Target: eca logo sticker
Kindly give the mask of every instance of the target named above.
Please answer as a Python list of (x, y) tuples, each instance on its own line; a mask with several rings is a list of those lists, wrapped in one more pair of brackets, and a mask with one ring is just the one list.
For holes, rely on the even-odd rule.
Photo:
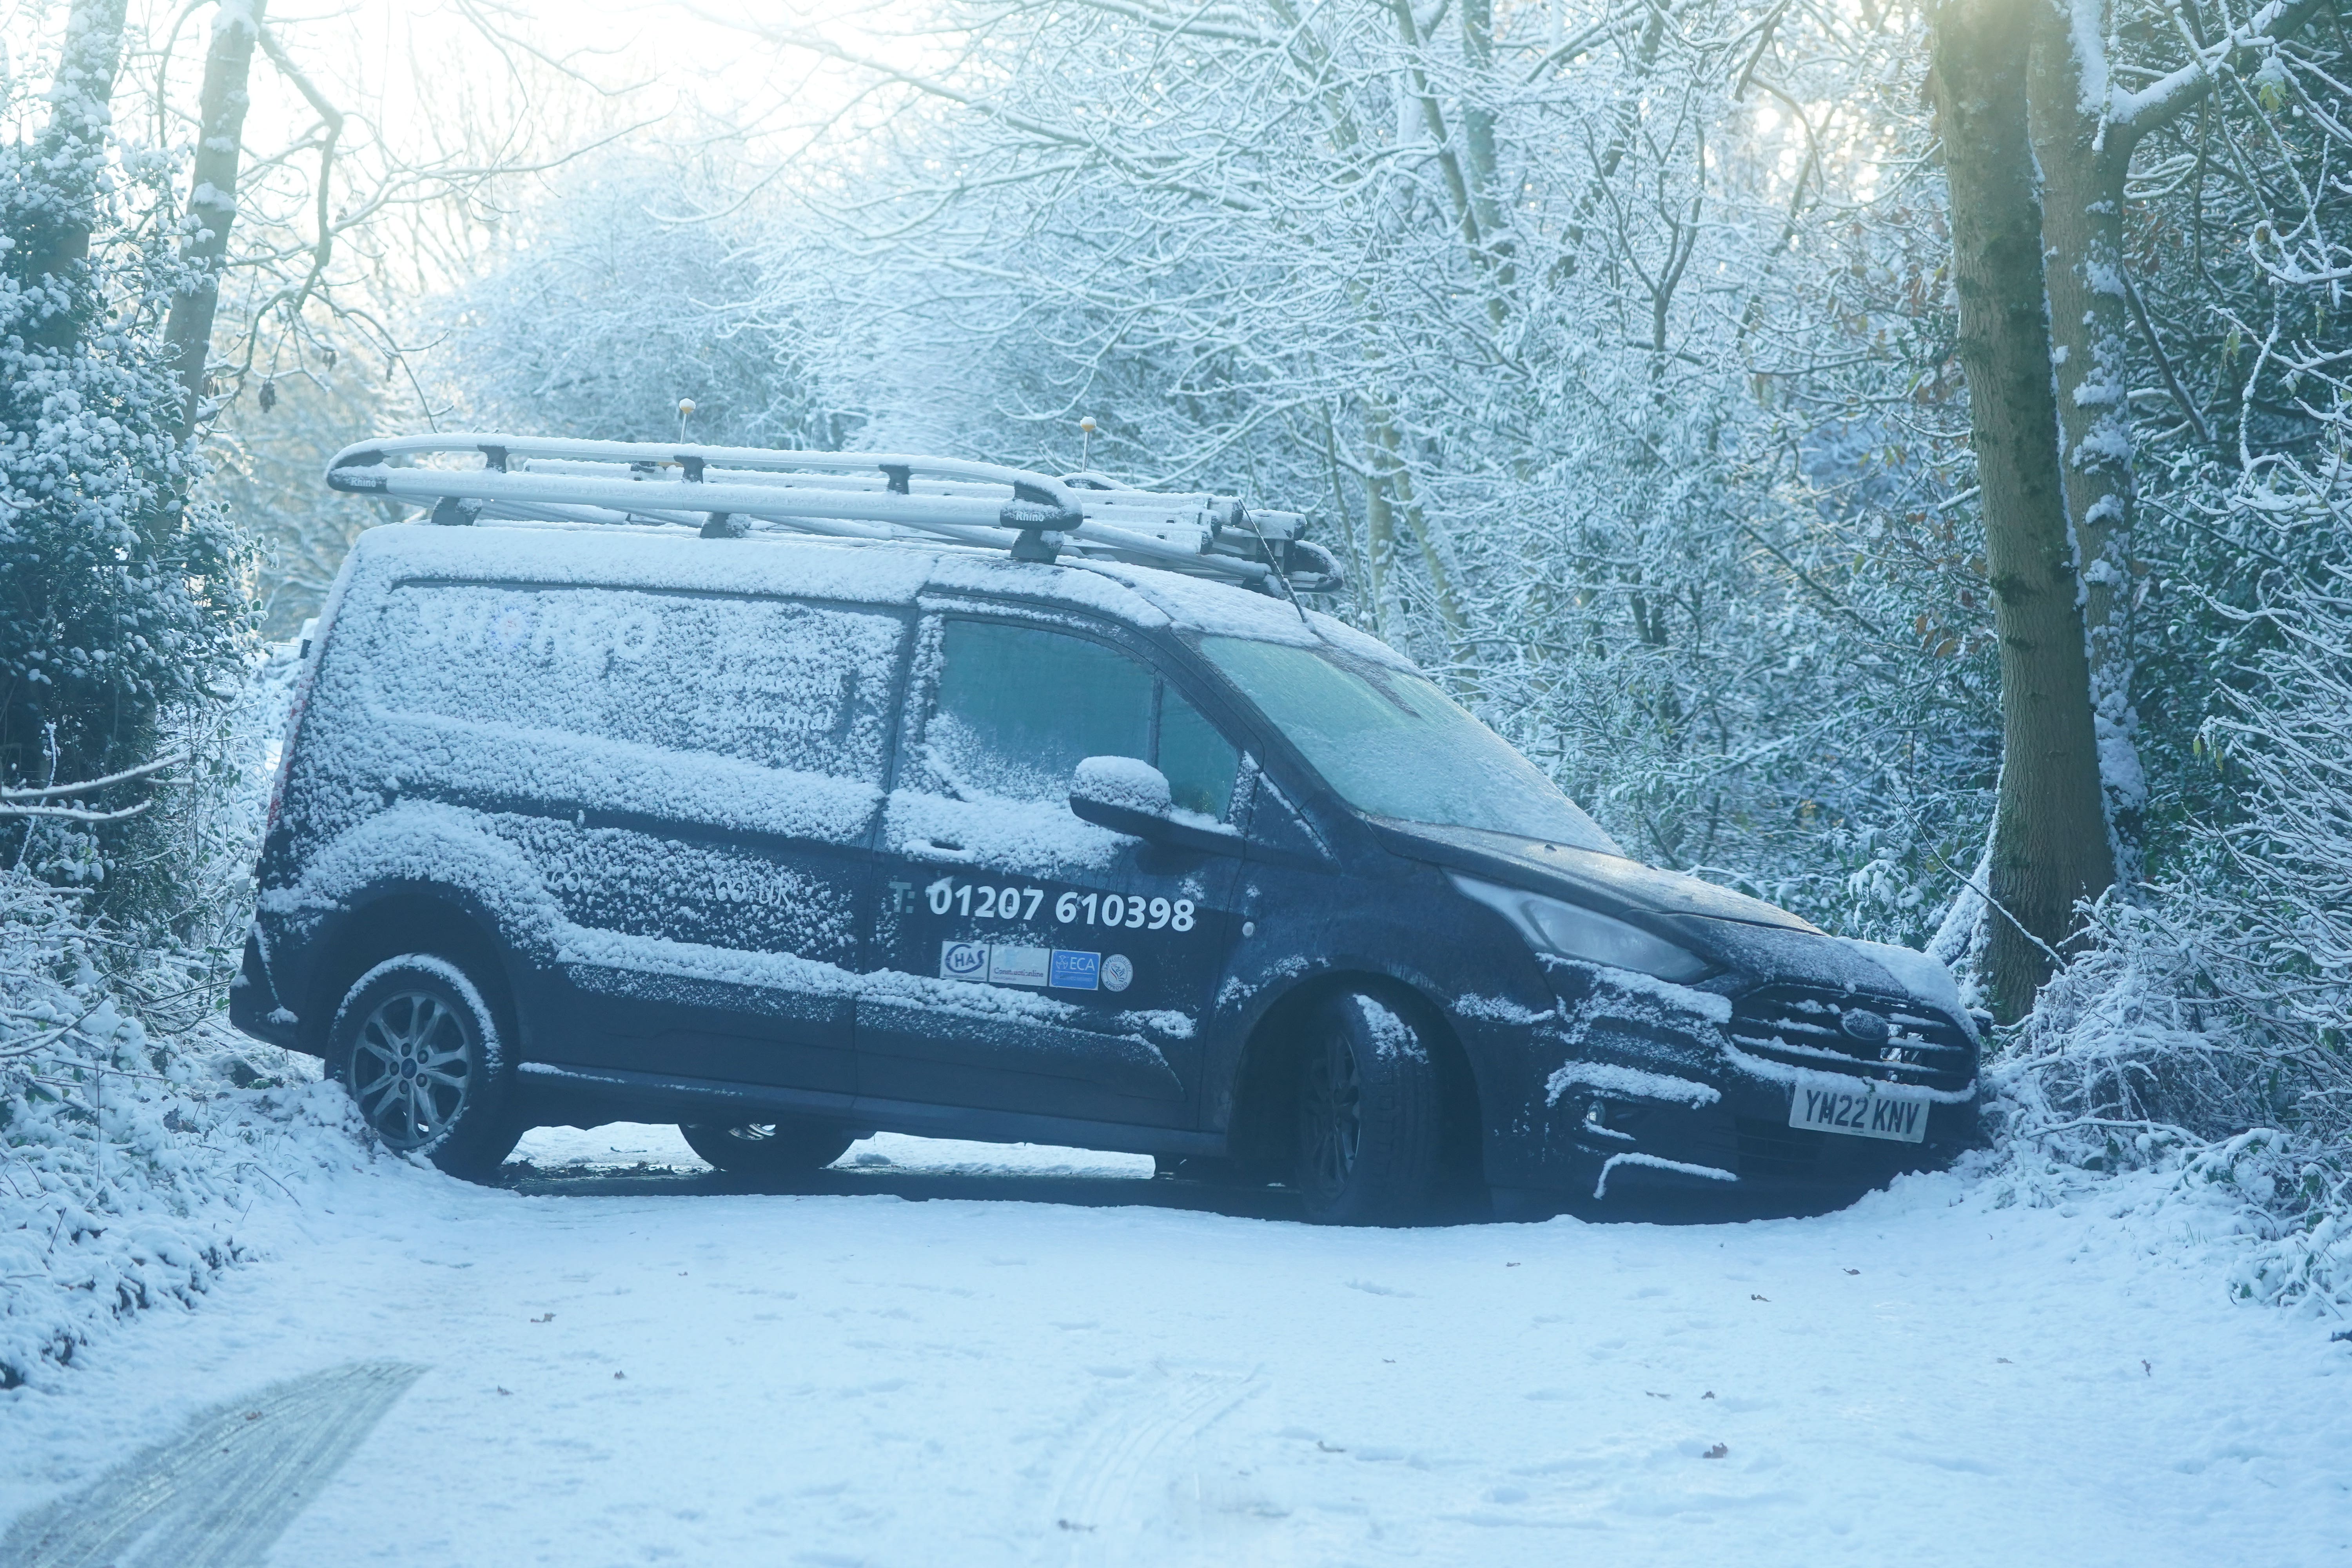
[(966, 942), (949, 941), (942, 942), (940, 972), (942, 979), (980, 980), (986, 978), (990, 965), (991, 954), (989, 944)]
[(1097, 952), (1055, 949), (1051, 955), (1050, 984), (1055, 988), (1087, 990), (1097, 990), (1101, 956)]

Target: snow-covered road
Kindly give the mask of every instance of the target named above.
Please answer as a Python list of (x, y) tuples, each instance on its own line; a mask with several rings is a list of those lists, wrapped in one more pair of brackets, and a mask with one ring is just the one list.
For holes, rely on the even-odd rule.
[[(689, 1194), (645, 1181), (559, 1183), (541, 1195), (471, 1189), (420, 1171), (380, 1167), (313, 1186), (264, 1236), (273, 1259), (235, 1272), (199, 1312), (154, 1311), (97, 1345), (76, 1373), (0, 1395), (0, 1521), (47, 1506), (61, 1520), (110, 1466), (283, 1380), (366, 1363), (390, 1410), (331, 1470), (265, 1559), (273, 1564), (1289, 1563), (2063, 1564), (2352, 1563), (2352, 1351), (2310, 1320), (2227, 1303), (2217, 1261), (2180, 1232), (2193, 1210), (2117, 1212), (2134, 1187), (2054, 1207), (1998, 1206), (1990, 1184), (1932, 1176), (1824, 1218), (1727, 1226), (1504, 1225), (1355, 1233), (1165, 1205)], [(1146, 1161), (878, 1139), (855, 1154), (967, 1173), (1044, 1167), (1100, 1185), (1149, 1174)], [(661, 1129), (535, 1135), (537, 1162), (692, 1159)], [(119, 1563), (182, 1562), (160, 1538)]]

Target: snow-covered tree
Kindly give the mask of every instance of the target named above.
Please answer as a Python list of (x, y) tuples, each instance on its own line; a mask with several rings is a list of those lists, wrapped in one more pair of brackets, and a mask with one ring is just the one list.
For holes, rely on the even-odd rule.
[(841, 445), (841, 426), (816, 400), (801, 350), (801, 323), (752, 315), (746, 307), (760, 293), (758, 267), (745, 250), (751, 216), (740, 211), (713, 213), (724, 188), (706, 174), (627, 156), (592, 161), (562, 175), (546, 201), (509, 225), (479, 277), (454, 294), (432, 320), (440, 342), (433, 362), (456, 408), (471, 424), (605, 439), (675, 439), (681, 428), (680, 400), (694, 405), (683, 426), (694, 439), (718, 444), (826, 448)]
[[(166, 160), (117, 138), (109, 102), (123, 50), (123, 0), (81, 0), (72, 7), (43, 123), (0, 149), (0, 784), (45, 787), (121, 773), (173, 746), (232, 680), (246, 633), (245, 552), (218, 512), (189, 502), (199, 460), (185, 434), (162, 327), (181, 275)], [(57, 879), (95, 883), (126, 868), (152, 874), (116, 879), (118, 898), (170, 882), (169, 865), (152, 852), (153, 814), (112, 826), (41, 813), (0, 822), (0, 841), (11, 860)], [(149, 787), (146, 776), (126, 782), (109, 805), (127, 810), (121, 794)]]

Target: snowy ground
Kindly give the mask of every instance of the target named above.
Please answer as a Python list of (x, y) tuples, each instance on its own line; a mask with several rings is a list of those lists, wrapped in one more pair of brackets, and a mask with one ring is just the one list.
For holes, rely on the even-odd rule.
[(2146, 1182), (2054, 1207), (2000, 1206), (1991, 1184), (1932, 1176), (1828, 1217), (1709, 1227), (1552, 1223), (1382, 1233), (1312, 1229), (1162, 1181), (1135, 1158), (885, 1138), (858, 1146), (822, 1195), (719, 1193), (667, 1129), (534, 1134), (523, 1191), (480, 1191), (399, 1165), (321, 1178), (255, 1226), (270, 1260), (234, 1271), (200, 1310), (147, 1312), (62, 1373), (0, 1398), (0, 1562), (60, 1562), (26, 1546), (29, 1521), (84, 1535), (163, 1496), (149, 1476), (247, 1500), (199, 1521), (163, 1510), (152, 1539), (88, 1562), (466, 1564), (1515, 1563), (2352, 1564), (2352, 1351), (2313, 1320), (2229, 1304), (2192, 1210), (2149, 1205)]

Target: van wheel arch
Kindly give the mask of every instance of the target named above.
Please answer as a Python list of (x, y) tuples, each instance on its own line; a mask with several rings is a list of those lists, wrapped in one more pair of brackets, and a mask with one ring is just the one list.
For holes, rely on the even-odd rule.
[(1442, 1182), (1449, 1196), (1465, 1198), (1484, 1188), (1484, 1130), (1476, 1079), (1463, 1045), (1439, 1006), (1412, 985), (1381, 973), (1339, 971), (1318, 975), (1286, 993), (1253, 1027), (1234, 1076), (1228, 1137), (1230, 1158), (1253, 1175), (1277, 1181), (1287, 1169), (1301, 1053), (1308, 1043), (1306, 1024), (1330, 997), (1351, 991), (1370, 996), (1408, 1016), (1433, 1046), (1443, 1096)]
[(432, 889), (391, 893), (352, 911), (319, 966), (303, 1011), (301, 1049), (324, 1058), (335, 1013), (352, 986), (379, 963), (406, 953), (430, 954), (457, 965), (481, 992), (518, 1058), (521, 1043), (515, 991), (505, 948), (489, 924), (466, 900)]

